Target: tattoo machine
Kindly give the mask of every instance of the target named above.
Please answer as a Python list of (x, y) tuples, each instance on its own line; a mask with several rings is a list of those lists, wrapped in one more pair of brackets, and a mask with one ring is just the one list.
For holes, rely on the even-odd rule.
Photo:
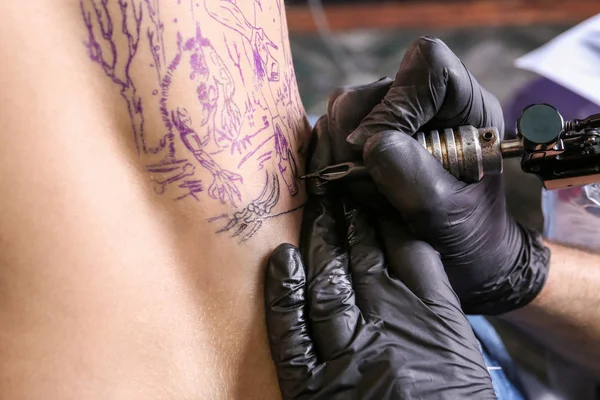
[[(521, 167), (524, 172), (534, 174), (540, 179), (546, 189), (557, 189), (600, 182), (600, 114), (594, 114), (581, 120), (564, 121), (560, 113), (549, 104), (534, 104), (525, 108), (517, 122), (517, 139), (501, 140), (498, 131), (494, 128), (485, 128), (479, 129), (469, 126), (417, 133), (414, 137), (420, 143), (455, 177), (467, 183), (479, 182), (484, 176), (501, 174), (503, 170), (503, 159), (521, 157)], [(342, 179), (368, 177), (368, 170), (363, 164), (350, 162), (326, 167), (314, 173), (306, 175), (300, 178), (314, 180), (318, 188), (324, 186), (327, 182)]]

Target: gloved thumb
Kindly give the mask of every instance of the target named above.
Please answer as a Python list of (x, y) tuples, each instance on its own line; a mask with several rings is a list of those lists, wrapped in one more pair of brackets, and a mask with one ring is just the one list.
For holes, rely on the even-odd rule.
[(326, 116), (322, 116), (316, 123), (311, 134), (307, 152), (306, 173), (311, 173), (319, 170), (329, 165), (333, 164), (332, 141), (328, 129), (328, 122)]
[(436, 160), (423, 146), (410, 136), (400, 132), (387, 130), (374, 135), (365, 144), (363, 154), (364, 162), (373, 180), (379, 189), (393, 206), (404, 216), (428, 216), (427, 220), (434, 220), (438, 212), (443, 212), (448, 208), (443, 206), (452, 194), (463, 188), (466, 184), (458, 180), (444, 169), (441, 163)]

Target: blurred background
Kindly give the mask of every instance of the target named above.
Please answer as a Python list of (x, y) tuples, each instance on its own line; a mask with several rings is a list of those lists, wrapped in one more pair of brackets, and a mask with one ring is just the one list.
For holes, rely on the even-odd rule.
[[(523, 107), (533, 103), (550, 103), (559, 109), (565, 119), (583, 118), (600, 110), (600, 102), (574, 92), (532, 72), (513, 66), (516, 59), (547, 43), (557, 36), (591, 17), (600, 14), (600, 0), (325, 0), (285, 0), (292, 50), (300, 93), (307, 112), (313, 121), (325, 112), (328, 94), (336, 87), (368, 83), (385, 76), (394, 77), (406, 47), (422, 34), (440, 37), (463, 61), (483, 87), (495, 94), (503, 106), (508, 134), (512, 131)], [(521, 174), (518, 160), (514, 159), (505, 163), (509, 207), (520, 221), (531, 228), (542, 230), (544, 222), (540, 208), (541, 185), (536, 176)], [(591, 64), (588, 58), (582, 61), (584, 69), (600, 70), (600, 18), (596, 18), (592, 28), (598, 30), (587, 34), (596, 50), (597, 62)], [(564, 60), (580, 54), (580, 50), (564, 50), (565, 47), (583, 47), (580, 43), (575, 46), (565, 45), (558, 50), (562, 65), (558, 66), (576, 75), (577, 60)]]
[[(516, 59), (542, 46), (557, 36), (600, 12), (600, 0), (435, 0), (405, 1), (317, 0), (285, 0), (293, 56), (301, 96), (307, 112), (313, 119), (325, 113), (328, 94), (335, 88), (344, 85), (366, 84), (385, 76), (394, 76), (407, 46), (420, 35), (438, 36), (460, 57), (482, 86), (497, 96), (503, 106), (508, 134), (512, 130), (522, 108), (531, 103), (546, 102), (555, 105), (566, 119), (583, 118), (600, 110), (599, 102), (577, 90), (569, 90), (554, 81), (513, 65)], [(500, 321), (493, 321), (519, 365), (533, 373), (536, 378), (552, 387), (559, 397), (538, 397), (545, 399), (600, 399), (599, 385), (579, 370), (561, 360)], [(544, 229), (542, 185), (535, 176), (522, 174), (518, 160), (507, 160), (505, 164), (505, 178), (508, 207), (515, 217), (527, 226), (540, 230)], [(600, 219), (587, 231), (568, 223), (561, 223), (562, 231), (554, 232), (553, 239), (566, 241), (576, 229), (590, 236), (600, 236)], [(596, 20), (597, 34), (588, 35), (598, 57), (596, 64), (585, 59), (584, 69), (600, 72), (600, 18)], [(555, 207), (545, 210), (547, 226), (549, 215), (575, 215)], [(580, 202), (584, 197), (577, 192), (570, 196)], [(578, 52), (563, 51), (567, 59)], [(576, 69), (567, 63), (563, 70), (572, 71)]]
[(415, 0), (411, 1), (403, 0), (286, 0), (289, 30), (297, 76), (307, 113), (320, 115), (324, 112), (328, 93), (334, 88), (342, 85), (367, 83), (383, 76), (393, 77), (407, 45), (420, 35), (432, 35), (443, 39), (463, 61), (482, 85), (496, 95), (503, 104), (509, 102), (518, 89), (537, 76), (515, 68), (512, 62), (518, 57), (540, 46), (567, 29), (600, 12), (600, 0)]

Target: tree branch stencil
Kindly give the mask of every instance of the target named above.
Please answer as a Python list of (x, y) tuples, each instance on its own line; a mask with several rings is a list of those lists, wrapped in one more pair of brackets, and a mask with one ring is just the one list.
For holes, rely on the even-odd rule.
[(177, 109), (172, 112), (172, 122), (178, 131), (182, 141), (186, 147), (194, 156), (199, 163), (203, 167), (211, 173), (213, 177), (213, 181), (208, 189), (208, 193), (211, 198), (220, 200), (222, 204), (228, 202), (235, 207), (242, 198), (240, 192), (235, 182), (243, 183), (243, 180), (241, 176), (221, 168), (204, 149), (209, 138), (202, 139), (192, 128), (191, 118), (185, 109)]
[[(161, 20), (158, 0), (117, 0), (119, 15), (111, 15), (109, 0), (80, 0), (81, 13), (88, 33), (86, 46), (91, 60), (100, 65), (107, 76), (118, 86), (127, 106), (138, 154), (156, 154), (165, 148), (169, 151), (162, 162), (147, 166), (158, 194), (164, 193), (167, 186), (194, 174), (191, 164), (187, 163), (182, 166), (175, 154), (174, 134), (179, 133), (183, 143), (202, 167), (212, 174), (213, 180), (207, 191), (210, 197), (224, 203), (228, 202), (235, 206), (241, 201), (241, 194), (235, 183), (242, 182), (241, 176), (222, 169), (201, 147), (206, 144), (206, 140), (189, 140), (192, 134), (197, 136), (196, 132), (188, 126), (186, 111), (179, 108), (170, 109), (168, 103), (169, 91), (173, 75), (179, 66), (182, 58), (179, 53), (167, 67), (163, 36), (164, 26)], [(212, 69), (213, 84), (200, 83), (197, 90), (199, 102), (205, 106), (205, 124), (212, 116), (213, 140), (218, 147), (230, 147), (236, 140), (239, 133), (242, 115), (232, 98), (235, 88), (233, 80), (222, 61), (210, 43), (202, 37), (198, 28), (195, 39), (189, 39), (184, 45), (178, 35), (178, 48), (195, 53), (190, 58), (190, 79), (200, 78)], [(159, 103), (159, 110), (168, 133), (159, 142), (156, 148), (147, 147), (144, 133), (145, 125), (142, 99), (138, 94), (135, 83), (131, 76), (131, 65), (137, 53), (141, 36), (144, 11), (146, 9), (149, 23), (146, 32), (146, 36), (161, 88), (161, 99)], [(178, 187), (188, 191), (183, 198), (191, 193), (196, 200), (202, 186), (200, 180), (189, 180)], [(126, 51), (117, 47), (117, 35), (127, 43)], [(200, 50), (201, 46), (209, 47), (208, 60)], [(168, 166), (173, 168), (171, 177), (164, 177)]]
[(149, 18), (151, 24), (147, 29), (147, 35), (150, 51), (152, 55), (154, 63), (153, 64), (157, 71), (158, 81), (162, 81), (163, 72), (166, 62), (165, 48), (163, 39), (164, 25), (160, 17), (160, 0), (143, 0), (146, 4)]
[[(86, 45), (90, 59), (100, 65), (105, 73), (113, 82), (119, 86), (121, 95), (126, 103), (131, 122), (135, 144), (138, 154), (147, 153), (157, 153), (161, 150), (160, 143), (158, 147), (151, 148), (147, 146), (144, 131), (145, 125), (142, 100), (131, 77), (131, 66), (138, 50), (143, 14), (142, 3), (131, 0), (117, 0), (119, 15), (111, 15), (109, 8), (109, 0), (80, 0), (80, 9), (88, 34)], [(116, 36), (123, 38), (127, 45), (126, 51), (118, 52)]]

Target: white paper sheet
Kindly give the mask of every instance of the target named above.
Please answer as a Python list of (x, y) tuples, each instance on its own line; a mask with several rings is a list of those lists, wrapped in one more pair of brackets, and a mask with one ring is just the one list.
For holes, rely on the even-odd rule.
[(555, 82), (594, 103), (600, 105), (600, 14), (583, 22), (558, 36), (543, 46), (515, 60), (514, 65), (518, 68), (531, 71)]

